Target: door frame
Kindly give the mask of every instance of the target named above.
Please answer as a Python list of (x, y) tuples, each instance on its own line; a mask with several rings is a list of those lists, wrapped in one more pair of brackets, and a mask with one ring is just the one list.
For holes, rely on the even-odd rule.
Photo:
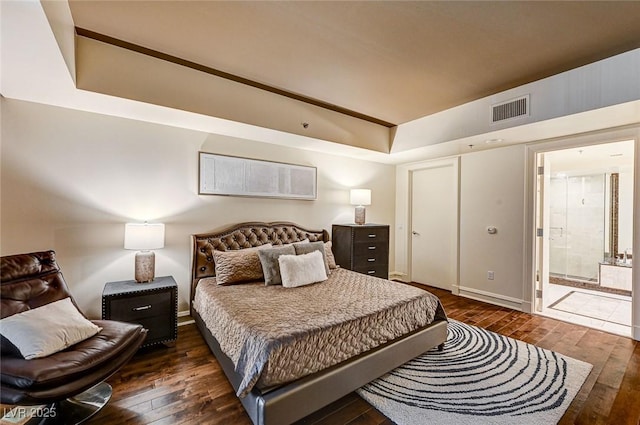
[(398, 165), (396, 171), (396, 212), (395, 267), (390, 277), (407, 282), (412, 280), (411, 264), (412, 254), (412, 240), (411, 236), (412, 220), (411, 214), (412, 206), (412, 172), (433, 168), (452, 167), (454, 180), (453, 185), (456, 189), (456, 196), (454, 196), (454, 209), (456, 213), (455, 240), (455, 280), (452, 286), (452, 294), (459, 295), (459, 254), (460, 250), (459, 243), (460, 209), (460, 156), (456, 156), (434, 160), (428, 160), (408, 164)]
[[(629, 140), (634, 140), (634, 174), (636, 182), (640, 173), (640, 125), (631, 125), (612, 129), (597, 131), (537, 142), (527, 145), (526, 154), (526, 177), (525, 220), (525, 273), (523, 277), (524, 289), (523, 311), (534, 314), (538, 314), (535, 310), (535, 282), (537, 269), (536, 254), (536, 217), (539, 206), (537, 200), (537, 154), (546, 152)], [(640, 263), (639, 256), (634, 255), (632, 273), (632, 337), (640, 342), (640, 275), (639, 271)], [(633, 193), (634, 217), (633, 252), (640, 252), (640, 217), (637, 213), (640, 209), (640, 184), (635, 184)]]
[[(534, 281), (534, 286), (533, 309), (538, 313), (544, 312), (544, 307), (546, 303), (547, 292), (546, 288), (548, 284), (549, 276), (549, 226), (550, 212), (547, 206), (549, 201), (548, 191), (550, 187), (550, 164), (545, 152), (541, 152), (536, 155), (536, 205), (536, 222), (535, 226), (536, 230), (536, 257), (535, 261), (536, 269), (536, 277)], [(540, 230), (544, 234), (537, 234)]]

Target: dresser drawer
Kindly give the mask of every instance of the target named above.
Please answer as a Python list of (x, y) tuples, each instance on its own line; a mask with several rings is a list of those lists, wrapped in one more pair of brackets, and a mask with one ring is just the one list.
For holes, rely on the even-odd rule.
[(377, 243), (359, 243), (355, 245), (353, 255), (353, 261), (354, 267), (361, 265), (365, 265), (368, 263), (377, 263), (388, 264), (388, 243), (379, 242)]
[(360, 273), (378, 277), (386, 279), (388, 278), (388, 264), (383, 264), (367, 265), (363, 266), (355, 267), (352, 270)]
[(381, 227), (371, 227), (355, 228), (353, 234), (353, 239), (356, 244), (363, 242), (382, 242), (388, 245), (389, 237), (389, 229), (387, 226)]

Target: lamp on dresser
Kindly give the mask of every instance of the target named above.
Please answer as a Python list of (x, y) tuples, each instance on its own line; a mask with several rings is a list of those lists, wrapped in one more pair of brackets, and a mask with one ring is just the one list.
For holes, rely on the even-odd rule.
[(164, 237), (165, 233), (164, 224), (158, 223), (127, 223), (125, 226), (124, 249), (139, 250), (135, 256), (135, 280), (139, 283), (144, 283), (153, 281), (155, 276), (155, 255), (152, 249), (159, 249), (164, 247)]
[(371, 205), (371, 189), (351, 189), (350, 194), (350, 202), (352, 205), (356, 205), (355, 210), (355, 218), (354, 220), (355, 224), (362, 225), (365, 223), (365, 215), (366, 213), (365, 206)]

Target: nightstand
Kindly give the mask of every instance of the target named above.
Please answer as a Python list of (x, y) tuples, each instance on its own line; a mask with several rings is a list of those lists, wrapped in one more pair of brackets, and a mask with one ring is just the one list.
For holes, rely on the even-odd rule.
[(389, 225), (367, 224), (362, 225), (350, 224), (332, 225), (332, 247), (336, 262), (339, 266), (361, 273), (388, 279), (389, 237)]
[(142, 347), (152, 346), (157, 344), (174, 342), (177, 338), (177, 284), (172, 276), (156, 277), (151, 283), (138, 283), (134, 280), (110, 282), (106, 283), (102, 295), (102, 320), (114, 320), (142, 324), (148, 331), (147, 337)]

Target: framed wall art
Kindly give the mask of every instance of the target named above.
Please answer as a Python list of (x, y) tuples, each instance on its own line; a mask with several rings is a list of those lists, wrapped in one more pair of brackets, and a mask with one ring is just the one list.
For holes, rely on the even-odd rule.
[(208, 153), (199, 151), (199, 195), (218, 195), (313, 200), (317, 199), (317, 171), (316, 167), (261, 160)]

